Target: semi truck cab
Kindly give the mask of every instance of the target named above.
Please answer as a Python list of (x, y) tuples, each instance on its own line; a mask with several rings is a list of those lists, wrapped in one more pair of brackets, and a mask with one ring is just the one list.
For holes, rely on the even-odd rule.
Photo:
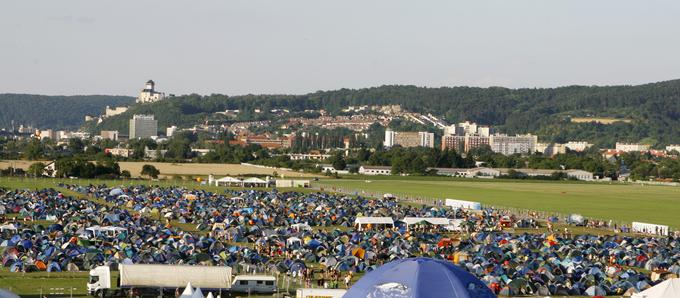
[(107, 290), (111, 289), (111, 274), (109, 266), (99, 266), (89, 271), (89, 277), (87, 285), (88, 294), (93, 295), (97, 295)]

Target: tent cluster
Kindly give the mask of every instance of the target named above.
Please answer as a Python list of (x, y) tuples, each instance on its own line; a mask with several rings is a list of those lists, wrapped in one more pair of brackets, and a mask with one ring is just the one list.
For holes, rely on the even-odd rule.
[[(566, 238), (544, 234), (508, 234), (500, 230), (501, 223), (509, 218), (518, 222), (524, 221), (493, 209), (471, 212), (440, 207), (399, 205), (392, 199), (375, 200), (322, 193), (305, 194), (296, 192), (258, 191), (227, 191), (221, 194), (198, 190), (151, 187), (111, 188), (104, 186), (62, 186), (92, 198), (88, 200), (65, 196), (54, 190), (0, 192), (0, 203), (10, 210), (42, 221), (49, 216), (56, 218), (53, 224), (47, 226), (12, 223), (15, 228), (1, 231), (3, 265), (14, 271), (45, 270), (84, 270), (100, 264), (145, 263), (224, 265), (237, 268), (275, 273), (297, 273), (313, 268), (343, 272), (369, 272), (390, 261), (419, 256), (442, 259), (455, 263), (483, 281), (498, 295), (562, 295), (621, 294), (641, 291), (663, 280), (680, 274), (680, 238), (634, 238), (618, 236), (582, 236)], [(396, 219), (396, 227), (387, 229), (356, 229), (353, 225), (357, 217), (384, 217)], [(456, 219), (467, 232), (467, 236), (446, 233), (432, 218)], [(174, 221), (195, 225), (197, 232), (186, 232), (171, 226)], [(409, 219), (410, 228), (403, 222), (403, 218), (431, 218), (427, 220)], [(641, 273), (639, 269), (654, 271), (656, 276)]]

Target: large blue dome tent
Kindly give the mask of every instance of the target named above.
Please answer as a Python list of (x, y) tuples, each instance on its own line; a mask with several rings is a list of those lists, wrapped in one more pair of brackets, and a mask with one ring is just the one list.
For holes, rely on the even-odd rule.
[(496, 296), (484, 283), (468, 272), (446, 261), (427, 258), (409, 258), (394, 261), (381, 266), (365, 275), (350, 288), (343, 298), (362, 298), (366, 297), (377, 298), (418, 298), (433, 297), (444, 298), (448, 297), (463, 298), (495, 298)]

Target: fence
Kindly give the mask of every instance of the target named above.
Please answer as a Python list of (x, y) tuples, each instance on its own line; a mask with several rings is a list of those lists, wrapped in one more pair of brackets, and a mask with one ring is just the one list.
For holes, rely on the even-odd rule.
[[(522, 208), (502, 206), (486, 204), (482, 204), (482, 208), (486, 209), (490, 208), (518, 216), (520, 218), (527, 218), (532, 217), (547, 220), (553, 217), (564, 219), (568, 218), (570, 214), (550, 211), (538, 210), (534, 210)], [(368, 191), (359, 189), (350, 189), (323, 184), (322, 182), (314, 182), (312, 188), (319, 191), (323, 190), (351, 195), (359, 195), (365, 197), (378, 198), (382, 198), (385, 193), (383, 192)], [(446, 198), (439, 198), (423, 196), (415, 196), (412, 194), (389, 192), (397, 197), (400, 202), (406, 202), (412, 204), (431, 206), (442, 206)], [(583, 217), (589, 221), (603, 221), (611, 226), (615, 224), (620, 227), (623, 226), (630, 226), (631, 222), (609, 219), (588, 218)]]

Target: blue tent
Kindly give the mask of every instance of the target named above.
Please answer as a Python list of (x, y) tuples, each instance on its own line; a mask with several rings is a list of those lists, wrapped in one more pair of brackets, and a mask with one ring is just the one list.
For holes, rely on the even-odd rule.
[(466, 271), (448, 262), (427, 258), (410, 258), (397, 260), (384, 265), (366, 274), (354, 285), (348, 291), (343, 297), (351, 298), (366, 297), (380, 298), (385, 297), (445, 297), (468, 298), (486, 298), (496, 297), (490, 289), (481, 281)]

